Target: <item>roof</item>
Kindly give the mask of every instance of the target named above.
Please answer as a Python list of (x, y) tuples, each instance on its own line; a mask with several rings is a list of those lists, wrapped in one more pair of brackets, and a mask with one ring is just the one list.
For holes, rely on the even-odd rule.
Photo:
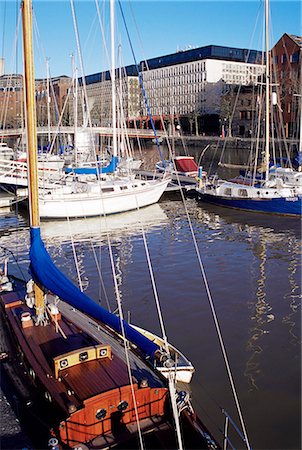
[(292, 35), (293, 34), (288, 34), (289, 37), (300, 47), (302, 47), (302, 36)]
[(208, 46), (196, 48), (184, 51), (180, 51), (169, 55), (161, 56), (147, 60), (147, 64), (150, 70), (151, 69), (159, 68), (172, 65), (181, 64), (198, 60), (209, 59), (216, 59), (232, 61), (254, 63), (261, 63), (262, 52), (255, 50), (243, 49), (241, 48), (227, 47), (215, 45), (208, 45)]

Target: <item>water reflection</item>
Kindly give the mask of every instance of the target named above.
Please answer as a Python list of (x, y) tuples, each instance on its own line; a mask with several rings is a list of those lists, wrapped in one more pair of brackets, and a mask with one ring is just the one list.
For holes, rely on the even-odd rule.
[[(199, 204), (198, 211), (195, 215), (202, 224), (206, 224), (208, 230), (212, 230), (211, 235), (206, 238), (208, 243), (215, 243), (219, 240), (226, 241), (234, 240), (245, 244), (242, 250), (250, 260), (250, 271), (248, 278), (252, 289), (247, 290), (242, 281), (238, 278), (238, 288), (247, 298), (246, 304), (249, 312), (249, 326), (248, 331), (249, 337), (246, 343), (246, 352), (248, 356), (245, 366), (244, 374), (247, 378), (249, 390), (259, 389), (259, 381), (263, 376), (264, 366), (273, 337), (278, 338), (286, 324), (290, 338), (290, 345), (299, 345), (301, 296), (301, 286), (299, 282), (301, 273), (301, 252), (300, 227), (297, 221), (280, 217), (270, 218), (260, 216), (252, 217), (241, 212), (227, 210), (218, 207)], [(282, 346), (288, 345), (283, 342)], [(216, 298), (218, 302), (222, 299)], [(229, 264), (233, 264), (230, 259)]]
[(159, 204), (155, 204), (141, 209), (120, 214), (111, 215), (106, 217), (100, 217), (67, 221), (50, 221), (41, 223), (41, 234), (46, 245), (61, 244), (69, 242), (73, 239), (76, 242), (83, 242), (92, 240), (96, 243), (105, 240), (107, 232), (113, 240), (116, 238), (120, 239), (127, 235), (142, 234), (142, 227), (147, 231), (154, 227), (158, 227), (167, 222), (167, 216), (162, 208)]

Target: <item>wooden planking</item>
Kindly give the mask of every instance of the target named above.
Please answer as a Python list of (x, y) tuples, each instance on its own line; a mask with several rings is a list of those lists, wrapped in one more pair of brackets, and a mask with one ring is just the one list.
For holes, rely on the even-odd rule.
[(64, 381), (69, 387), (71, 389), (78, 392), (79, 397), (82, 401), (103, 392), (125, 385), (129, 384), (129, 379), (126, 365), (118, 358), (113, 357), (113, 360), (98, 360), (90, 361), (65, 369), (62, 373), (62, 377)]
[[(29, 364), (30, 365), (45, 388), (56, 400), (61, 407), (66, 411), (66, 406), (62, 399), (61, 394), (63, 391), (63, 387), (55, 381), (55, 379), (50, 377), (51, 370), (45, 359), (40, 353), (40, 349), (35, 340), (24, 336), (23, 332), (31, 331), (31, 328), (23, 329), (21, 327), (19, 318), (15, 315), (13, 310), (8, 310), (7, 315), (9, 320), (18, 340), (20, 346)], [(31, 327), (35, 329), (39, 327)], [(41, 356), (42, 362), (40, 359)]]
[[(85, 326), (85, 331), (90, 335), (98, 342), (110, 345), (114, 354), (126, 362), (125, 351), (123, 345), (112, 336), (108, 329), (101, 325), (91, 318), (89, 318), (79, 311), (73, 308), (62, 300), (59, 304), (59, 308), (62, 312), (70, 321), (75, 323), (79, 326)], [(143, 377), (148, 379), (149, 386), (157, 387), (166, 385), (166, 381), (159, 373), (158, 375), (151, 371), (147, 363), (146, 363), (133, 352), (129, 352), (130, 361), (132, 374), (134, 378), (139, 380)]]

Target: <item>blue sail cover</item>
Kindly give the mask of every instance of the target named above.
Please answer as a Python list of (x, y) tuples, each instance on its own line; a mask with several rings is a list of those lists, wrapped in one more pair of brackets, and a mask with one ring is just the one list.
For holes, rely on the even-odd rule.
[(111, 173), (115, 171), (117, 167), (118, 163), (118, 158), (114, 156), (113, 156), (108, 166), (103, 167), (98, 164), (98, 167), (86, 167), (66, 168), (64, 169), (65, 173), (85, 174), (89, 174), (98, 175), (101, 173)]
[[(103, 308), (84, 293), (77, 287), (56, 267), (47, 251), (41, 238), (40, 228), (31, 228), (30, 233), (31, 240), (30, 259), (30, 270), (34, 280), (50, 291), (68, 304), (110, 327), (121, 334), (121, 329), (120, 318)], [(127, 322), (123, 321), (126, 338), (140, 349), (147, 357), (153, 357), (155, 352), (159, 347), (133, 328)]]

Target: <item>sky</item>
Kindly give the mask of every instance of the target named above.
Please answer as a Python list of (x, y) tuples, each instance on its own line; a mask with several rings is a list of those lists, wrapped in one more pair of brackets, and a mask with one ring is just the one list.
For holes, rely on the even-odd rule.
[[(122, 0), (121, 3), (135, 55), (137, 61), (171, 53), (189, 48), (210, 45), (218, 45), (262, 50), (263, 11), (264, 7), (263, 0), (212, 1), (200, 0), (193, 1), (187, 0), (152, 0)], [(70, 0), (33, 0), (34, 24), (35, 78), (46, 78), (46, 58), (49, 58), (50, 76), (71, 75), (72, 71), (71, 53), (75, 54), (75, 62), (81, 77), (83, 69), (85, 76), (109, 69), (109, 64), (105, 48), (110, 52), (109, 39), (109, 12), (108, 1), (98, 0), (100, 14), (104, 19), (105, 46), (99, 22), (95, 0), (73, 0), (83, 63), (82, 71), (77, 47)], [(0, 0), (0, 57), (5, 57), (5, 73), (22, 73), (21, 22), (18, 28), (20, 0)], [(298, 35), (302, 34), (301, 1), (288, 1), (270, 0), (271, 16), (271, 47), (275, 44), (285, 32)], [(121, 49), (119, 59), (123, 65), (133, 64), (134, 61), (121, 17), (119, 4), (116, 3), (116, 43)]]

